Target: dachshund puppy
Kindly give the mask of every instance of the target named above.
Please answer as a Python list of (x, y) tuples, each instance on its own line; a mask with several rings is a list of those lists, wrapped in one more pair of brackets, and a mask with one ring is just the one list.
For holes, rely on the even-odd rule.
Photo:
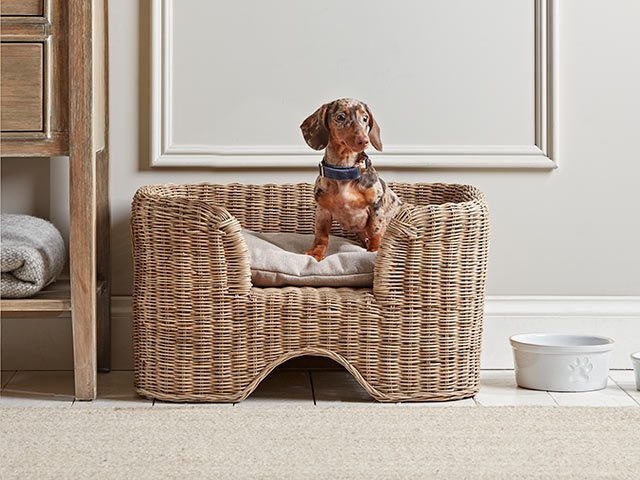
[(317, 206), (315, 224), (315, 237), (313, 245), (306, 253), (319, 261), (324, 258), (333, 219), (342, 226), (343, 230), (356, 233), (368, 251), (377, 251), (388, 224), (400, 207), (401, 201), (377, 174), (364, 150), (372, 144), (378, 151), (382, 151), (379, 127), (367, 105), (354, 99), (344, 98), (323, 105), (305, 120), (300, 127), (307, 145), (316, 150), (326, 149), (323, 159), (319, 166), (320, 171), (315, 183), (314, 193)]

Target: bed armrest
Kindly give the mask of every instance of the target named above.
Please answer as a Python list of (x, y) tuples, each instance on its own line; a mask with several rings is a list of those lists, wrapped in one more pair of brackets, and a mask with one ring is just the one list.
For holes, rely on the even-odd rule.
[[(389, 225), (377, 256), (374, 274), (373, 292), (378, 303), (386, 308), (388, 312), (402, 312), (405, 317), (415, 311), (427, 312), (439, 310), (442, 305), (456, 305), (483, 304), (488, 248), (489, 226), (488, 209), (483, 197), (478, 191), (478, 197), (467, 201), (418, 206), (404, 204)], [(457, 315), (454, 311), (438, 311), (439, 319)]]
[(226, 209), (201, 200), (155, 195), (151, 189), (141, 188), (133, 199), (131, 222), (134, 264), (134, 296), (141, 292), (149, 295), (151, 281), (158, 292), (170, 297), (182, 297), (191, 302), (210, 302), (214, 298), (231, 295), (246, 295), (251, 288), (251, 276), (248, 250), (241, 232), (240, 223)]

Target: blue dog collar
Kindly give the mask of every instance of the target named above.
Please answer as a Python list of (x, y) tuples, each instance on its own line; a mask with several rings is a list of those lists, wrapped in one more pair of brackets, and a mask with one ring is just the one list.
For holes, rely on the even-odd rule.
[(326, 178), (337, 180), (355, 180), (359, 179), (362, 173), (370, 166), (370, 159), (365, 155), (364, 169), (361, 162), (357, 165), (353, 167), (344, 167), (327, 164), (324, 158), (319, 165), (319, 175)]

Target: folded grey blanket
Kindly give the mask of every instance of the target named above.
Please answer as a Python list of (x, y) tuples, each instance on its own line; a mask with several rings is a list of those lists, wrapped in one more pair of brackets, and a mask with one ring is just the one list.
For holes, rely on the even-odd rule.
[(33, 295), (55, 280), (62, 270), (65, 263), (65, 251), (64, 242), (60, 233), (52, 224), (42, 219), (26, 215), (1, 214), (0, 218), (1, 228), (1, 290), (0, 297), (5, 298), (21, 298)]

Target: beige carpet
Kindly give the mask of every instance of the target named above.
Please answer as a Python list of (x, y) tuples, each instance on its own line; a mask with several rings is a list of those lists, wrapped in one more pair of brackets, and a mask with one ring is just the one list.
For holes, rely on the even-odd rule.
[(519, 478), (570, 479), (640, 479), (640, 408), (510, 408), (426, 408), (418, 406), (374, 406), (243, 409), (238, 407), (218, 408), (82, 409), (72, 408), (0, 409), (0, 478), (202, 478), (371, 478), (514, 479)]

